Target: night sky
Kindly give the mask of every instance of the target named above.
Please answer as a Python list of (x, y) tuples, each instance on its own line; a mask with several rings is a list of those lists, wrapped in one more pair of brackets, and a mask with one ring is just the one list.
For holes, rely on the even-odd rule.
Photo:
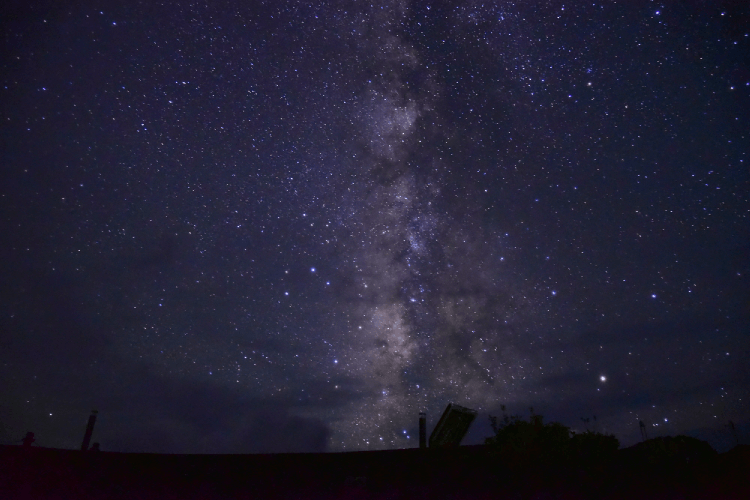
[(469, 1), (453, 5), (440, 2), (273, 2), (4, 2), (2, 8), (2, 161), (0, 191), (0, 443), (19, 444), (26, 431), (35, 431), (38, 446), (79, 448), (90, 410), (100, 411), (93, 438), (104, 450), (179, 453), (229, 453), (368, 450), (416, 447), (419, 411), (428, 412), (428, 433), (450, 401), (480, 412), (464, 443), (479, 443), (492, 433), (487, 419), (503, 405), (526, 416), (530, 408), (579, 432), (587, 427), (615, 434), (626, 447), (640, 440), (639, 420), (645, 421), (650, 437), (686, 433), (724, 450), (735, 442), (726, 426), (731, 419), (746, 440), (750, 430), (750, 9), (745, 2), (651, 2)]

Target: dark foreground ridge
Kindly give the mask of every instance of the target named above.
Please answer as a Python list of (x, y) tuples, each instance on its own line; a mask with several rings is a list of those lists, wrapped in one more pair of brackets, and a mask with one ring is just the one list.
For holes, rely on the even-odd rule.
[(547, 498), (664, 499), (731, 499), (750, 498), (750, 446), (741, 445), (724, 454), (683, 452), (678, 438), (658, 438), (618, 451), (614, 459), (608, 464), (543, 464), (510, 470), (486, 446), (465, 446), (452, 449), (404, 450), (318, 454), (234, 455), (171, 455), (95, 452), (12, 446), (0, 446), (0, 497), (7, 499), (100, 499), (231, 499), (235, 498), (304, 499), (496, 498), (500, 499)]

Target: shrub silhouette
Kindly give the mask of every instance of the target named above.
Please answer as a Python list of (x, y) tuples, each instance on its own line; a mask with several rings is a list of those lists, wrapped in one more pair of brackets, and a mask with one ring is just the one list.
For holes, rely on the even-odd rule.
[(543, 416), (532, 413), (527, 421), (517, 415), (506, 415), (504, 406), (500, 406), (503, 412), (502, 418), (490, 416), (490, 422), (495, 435), (485, 440), (486, 445), (503, 466), (510, 470), (548, 468), (562, 469), (598, 467), (609, 463), (614, 457), (619, 447), (619, 441), (612, 435), (605, 435), (597, 432), (587, 431), (581, 434), (574, 433), (566, 426), (558, 422), (543, 423)]
[(620, 444), (618, 439), (613, 435), (607, 435), (596, 432), (588, 431), (580, 434), (573, 433), (569, 444), (570, 450), (570, 458), (585, 467), (600, 466), (609, 464), (615, 457)]

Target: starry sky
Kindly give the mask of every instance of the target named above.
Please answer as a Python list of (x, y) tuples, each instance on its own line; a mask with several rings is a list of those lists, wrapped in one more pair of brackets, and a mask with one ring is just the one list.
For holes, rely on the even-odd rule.
[(91, 410), (100, 411), (93, 438), (104, 450), (173, 453), (227, 453), (343, 451), (416, 447), (419, 411), (428, 412), (428, 432), (450, 401), (480, 412), (464, 443), (481, 443), (491, 432), (487, 417), (504, 404), (514, 413), (536, 412), (581, 432), (586, 427), (615, 434), (624, 446), (640, 441), (639, 419), (651, 437), (686, 433), (722, 449), (734, 444), (727, 423), (750, 436), (750, 141), (750, 11), (745, 2), (394, 1), (274, 2), (7, 2), (2, 8), (2, 160), (0, 196), (0, 443), (15, 443), (32, 430), (39, 446), (78, 448)]

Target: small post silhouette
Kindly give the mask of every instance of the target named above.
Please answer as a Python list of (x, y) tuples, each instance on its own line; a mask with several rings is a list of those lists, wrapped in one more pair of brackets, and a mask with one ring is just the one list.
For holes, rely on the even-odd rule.
[(639, 425), (641, 433), (642, 439), (644, 441), (648, 439), (647, 436), (646, 427), (643, 421), (641, 420), (639, 420)]
[(419, 417), (419, 446), (421, 450), (427, 448), (426, 433), (426, 412), (420, 412)]

